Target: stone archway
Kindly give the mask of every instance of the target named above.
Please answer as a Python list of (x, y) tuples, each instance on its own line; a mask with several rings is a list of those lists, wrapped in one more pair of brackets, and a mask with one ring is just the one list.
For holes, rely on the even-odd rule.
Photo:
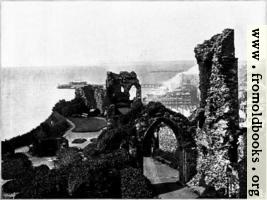
[[(161, 117), (159, 118), (158, 118), (151, 124), (147, 130), (144, 135), (143, 144), (143, 157), (145, 158), (149, 157), (153, 158), (153, 156), (156, 160), (160, 160), (159, 159), (165, 163), (167, 168), (171, 167), (173, 170), (177, 170), (177, 174), (179, 174), (176, 181), (181, 181), (179, 182), (183, 183), (187, 182), (189, 179), (187, 160), (188, 153), (187, 149), (183, 146), (183, 139), (182, 137), (183, 133), (183, 129), (178, 126), (175, 122), (170, 119), (162, 117)], [(155, 135), (154, 134), (155, 132), (162, 123), (168, 127), (172, 130), (175, 136), (174, 140), (176, 140), (177, 146), (176, 144), (177, 149), (173, 152), (162, 156), (162, 152), (159, 148), (159, 140), (155, 139)], [(150, 150), (154, 148), (158, 148), (159, 155), (157, 152), (155, 156), (155, 154)], [(151, 148), (153, 144), (154, 146), (155, 147)]]
[(171, 120), (167, 118), (162, 117), (158, 118), (151, 124), (147, 130), (144, 135), (143, 146), (143, 148), (144, 156), (148, 156), (151, 153), (149, 147), (151, 143), (151, 141), (154, 135), (155, 130), (156, 130), (161, 123), (163, 123), (171, 129), (174, 133), (176, 137), (177, 143), (178, 146), (182, 146), (181, 145), (179, 141), (180, 139), (181, 141), (181, 129)]

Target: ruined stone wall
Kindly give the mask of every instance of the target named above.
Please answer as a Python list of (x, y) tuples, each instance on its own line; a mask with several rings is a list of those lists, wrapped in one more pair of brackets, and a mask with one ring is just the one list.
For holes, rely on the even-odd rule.
[(99, 109), (102, 114), (104, 110), (103, 105), (105, 94), (105, 90), (102, 85), (89, 85), (75, 89), (75, 96), (83, 99), (84, 101), (86, 106), (90, 109), (95, 108)]
[(229, 173), (232, 174), (234, 173), (231, 168), (231, 164), (237, 161), (237, 132), (239, 119), (238, 112), (238, 77), (237, 58), (235, 58), (234, 39), (234, 31), (230, 29), (225, 29), (222, 33), (214, 36), (210, 39), (199, 45), (195, 49), (195, 55), (199, 66), (200, 76), (200, 83), (201, 101), (200, 106), (203, 110), (202, 117), (202, 124), (198, 127), (196, 139), (199, 153), (197, 169), (198, 173), (190, 183), (197, 185), (199, 184), (212, 186), (216, 189), (223, 189), (227, 190), (228, 179)]
[(95, 87), (94, 88), (94, 98), (96, 102), (96, 106), (100, 111), (100, 113), (103, 113), (105, 108), (104, 107), (104, 100), (106, 92), (106, 90), (102, 87), (104, 86), (97, 86)]
[(110, 104), (114, 104), (119, 106), (119, 104), (126, 106), (130, 106), (131, 101), (130, 100), (130, 93), (129, 93), (132, 86), (136, 86), (136, 99), (141, 99), (141, 86), (135, 72), (129, 72), (123, 71), (118, 74), (110, 72), (107, 73), (106, 85), (107, 91), (107, 96), (109, 100)]

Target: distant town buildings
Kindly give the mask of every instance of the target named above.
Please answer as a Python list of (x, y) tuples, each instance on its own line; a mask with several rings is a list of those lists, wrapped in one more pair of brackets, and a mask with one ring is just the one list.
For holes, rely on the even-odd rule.
[[(160, 102), (168, 108), (172, 109), (173, 110), (178, 111), (183, 114), (190, 113), (195, 109), (196, 109), (199, 103), (198, 90), (197, 86), (193, 84), (192, 83), (191, 79), (182, 78), (185, 80), (181, 82), (180, 86), (175, 89), (169, 92), (166, 88), (164, 92), (164, 86), (158, 87), (157, 89), (162, 91), (160, 92), (147, 93), (145, 98), (143, 98), (144, 103), (148, 103), (150, 101), (156, 101)], [(186, 76), (181, 76), (184, 77)]]

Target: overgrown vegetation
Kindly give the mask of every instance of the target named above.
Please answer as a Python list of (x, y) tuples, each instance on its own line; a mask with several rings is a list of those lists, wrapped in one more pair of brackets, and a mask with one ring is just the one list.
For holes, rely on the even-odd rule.
[(21, 153), (16, 153), (16, 154), (5, 157), (2, 157), (2, 178), (6, 180), (11, 179), (15, 179), (19, 177), (24, 176), (28, 171), (32, 169), (32, 164), (29, 160), (27, 156)]
[(118, 150), (108, 154), (101, 154), (96, 159), (89, 158), (83, 161), (72, 166), (69, 177), (68, 188), (69, 192), (73, 195), (78, 198), (82, 198), (85, 194), (82, 193), (81, 190), (87, 191), (87, 197), (94, 198), (120, 198), (119, 181), (118, 170), (125, 168), (125, 167), (133, 165), (133, 161), (127, 152), (123, 150)]
[[(31, 179), (28, 180), (28, 183), (23, 186), (20, 191), (16, 196), (16, 198), (67, 198), (68, 196), (66, 185), (67, 185), (67, 178), (68, 172), (67, 170), (63, 168), (62, 170), (58, 170), (54, 169), (48, 171), (44, 169), (37, 169), (33, 171), (32, 170)], [(24, 177), (24, 181), (29, 178), (28, 177)]]
[[(121, 115), (118, 119), (114, 116), (112, 125), (105, 128), (96, 140), (93, 141), (82, 150), (75, 148), (67, 148), (59, 150), (56, 155), (57, 159), (55, 163), (56, 168), (51, 170), (43, 167), (38, 168), (26, 165), (22, 165), (24, 170), (17, 169), (17, 171), (24, 172), (27, 176), (16, 175), (14, 180), (5, 184), (4, 189), (5, 192), (18, 192), (17, 198), (153, 198), (153, 193), (150, 182), (143, 176), (140, 158), (143, 156), (139, 152), (142, 147), (142, 139), (144, 132), (148, 127), (151, 122), (151, 118), (159, 117), (172, 114), (181, 121), (186, 120), (166, 108), (161, 104), (152, 102), (145, 106), (140, 101), (136, 101), (132, 105), (131, 111), (125, 115)], [(70, 102), (62, 101), (55, 105), (53, 110), (57, 111), (36, 129), (34, 133), (34, 140), (39, 140), (43, 138), (62, 136), (66, 128), (64, 124), (67, 121), (58, 112), (65, 116), (75, 113), (76, 114), (84, 112), (77, 99)], [(10, 163), (3, 168), (3, 172), (9, 178), (14, 174), (14, 170), (8, 173)], [(66, 112), (65, 106), (67, 107), (73, 105), (71, 112)], [(144, 127), (138, 131), (135, 124), (140, 124)]]
[(142, 172), (140, 169), (136, 169), (131, 167), (127, 168), (126, 168), (120, 171), (121, 175), (121, 197), (124, 199), (128, 198), (132, 199), (147, 198), (153, 198), (153, 190), (149, 181), (144, 177)]
[(79, 149), (73, 147), (69, 147), (71, 148), (62, 149), (58, 151), (56, 155), (57, 159), (55, 162), (55, 166), (56, 164), (57, 168), (60, 168), (65, 167), (70, 165), (70, 164), (78, 162), (82, 160), (82, 157), (79, 151)]
[(57, 112), (66, 117), (70, 117), (71, 115), (76, 114), (88, 113), (89, 111), (84, 102), (82, 98), (74, 98), (74, 99), (69, 101), (63, 100), (61, 100), (57, 103), (55, 105), (52, 110)]
[[(57, 168), (50, 170), (47, 166), (43, 165), (38, 167), (33, 167), (29, 164), (19, 165), (17, 163), (28, 160), (24, 155), (16, 154), (13, 159), (10, 158), (4, 162), (3, 173), (5, 179), (14, 179), (3, 185), (3, 191), (8, 193), (17, 192), (16, 198), (121, 198), (127, 195), (133, 197), (151, 197), (151, 187), (149, 183), (138, 169), (134, 169), (135, 163), (134, 159), (130, 156), (126, 150), (117, 150), (107, 154), (99, 154), (97, 158), (88, 158), (82, 159), (81, 155), (78, 149), (73, 148), (69, 148), (59, 152)], [(141, 190), (138, 189), (130, 192), (124, 189), (128, 187), (129, 182), (133, 188), (138, 184)], [(131, 178), (130, 182), (125, 181)], [(20, 174), (15, 174), (16, 170)], [(13, 171), (9, 171), (11, 167)]]
[[(3, 141), (1, 142), (2, 148), (2, 154), (10, 153), (14, 153), (14, 150), (20, 147), (27, 146), (33, 144), (35, 144), (38, 140), (48, 138), (54, 138), (61, 137), (69, 127), (70, 126), (66, 119), (58, 113), (57, 112), (53, 112), (47, 119), (38, 126), (29, 132), (25, 134), (17, 136), (9, 140)], [(34, 152), (37, 153), (39, 152)]]

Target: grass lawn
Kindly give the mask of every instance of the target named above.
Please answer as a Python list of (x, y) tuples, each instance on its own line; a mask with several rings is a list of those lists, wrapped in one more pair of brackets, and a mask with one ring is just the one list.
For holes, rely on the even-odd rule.
[(74, 123), (76, 127), (71, 131), (75, 132), (94, 132), (98, 131), (106, 126), (106, 120), (103, 118), (95, 117), (92, 117), (88, 118), (70, 118), (68, 119)]

